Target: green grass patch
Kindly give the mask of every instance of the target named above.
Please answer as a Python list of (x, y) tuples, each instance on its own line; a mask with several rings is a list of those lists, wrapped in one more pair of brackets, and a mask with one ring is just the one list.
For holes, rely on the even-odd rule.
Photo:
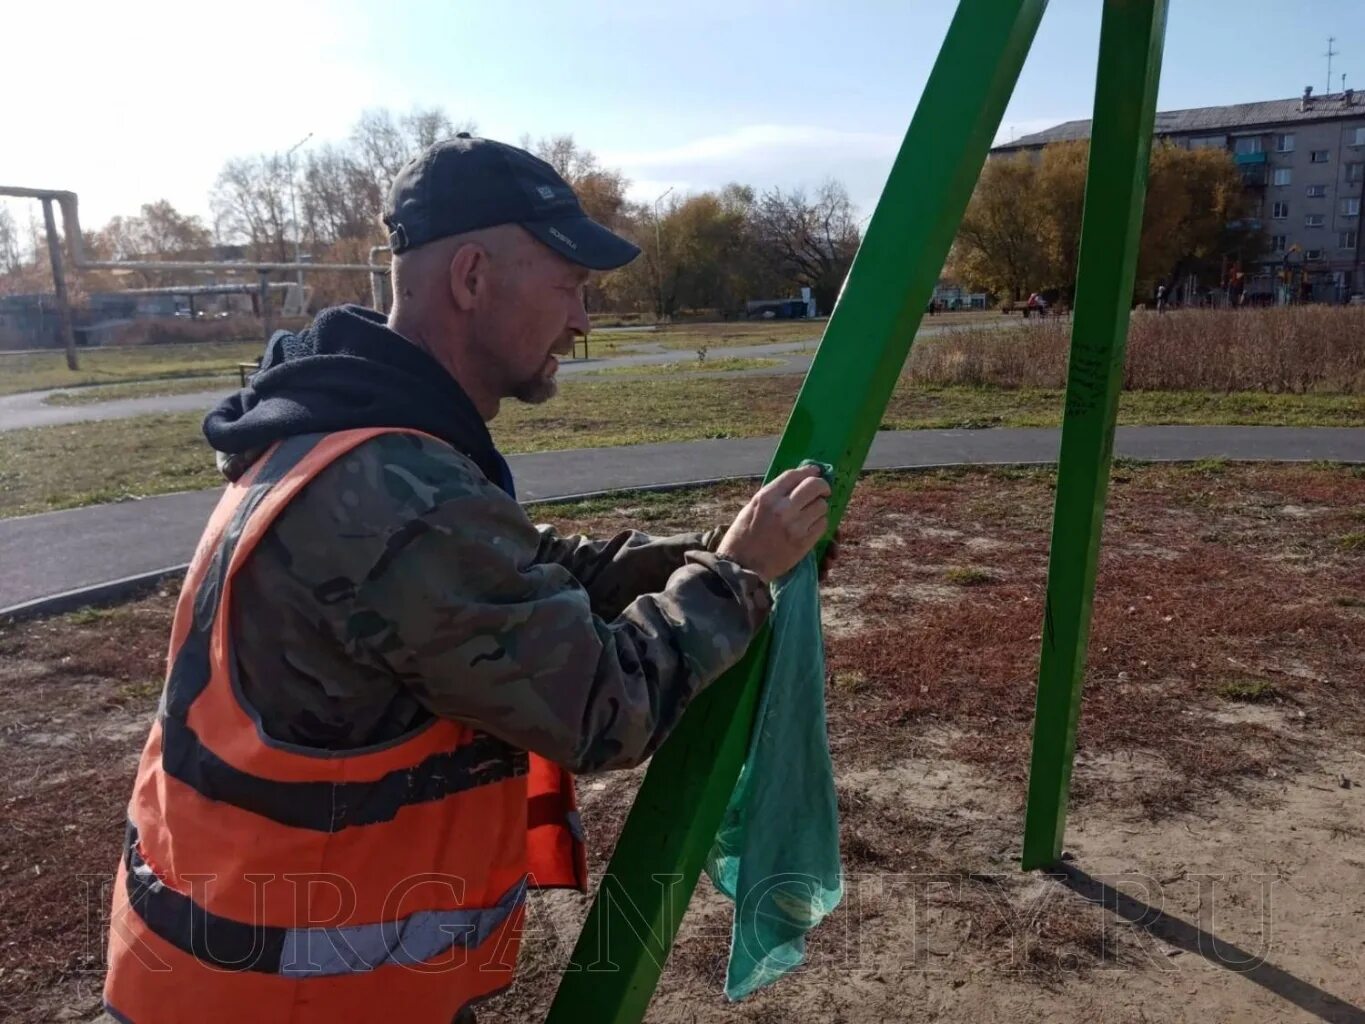
[(44, 404), (54, 406), (79, 406), (126, 399), (165, 396), (212, 391), (226, 392), (240, 386), (240, 377), (234, 374), (177, 378), (88, 387), (51, 394), (44, 400)]
[(676, 376), (680, 374), (732, 372), (764, 368), (780, 365), (784, 360), (768, 358), (751, 358), (736, 357), (704, 360), (696, 359), (658, 364), (650, 364), (614, 367), (583, 373), (584, 377), (629, 376)]
[(1236, 679), (1227, 681), (1219, 685), (1217, 692), (1218, 696), (1229, 701), (1244, 703), (1263, 703), (1281, 700), (1281, 694), (1272, 682), (1265, 680)]
[(855, 670), (833, 672), (830, 677), (830, 687), (835, 690), (847, 693), (859, 693), (868, 689), (870, 682), (869, 678), (864, 672)]
[(704, 346), (710, 349), (741, 346), (775, 344), (799, 341), (818, 341), (824, 330), (824, 322), (788, 321), (784, 322), (744, 322), (665, 325), (653, 330), (625, 330), (591, 334), (589, 341), (589, 352), (594, 358), (641, 350), (658, 349), (696, 350)]
[(81, 626), (94, 624), (110, 617), (113, 609), (93, 606), (88, 606), (72, 612), (65, 616), (67, 624)]
[(1191, 463), (1186, 467), (1188, 471), (1197, 475), (1203, 475), (1207, 476), (1222, 475), (1226, 473), (1228, 466), (1227, 459), (1214, 457), (1201, 459)]
[(84, 349), (79, 351), (80, 370), (71, 371), (66, 368), (64, 356), (60, 351), (0, 354), (0, 394), (82, 386), (236, 373), (237, 363), (256, 359), (263, 351), (262, 340), (234, 342), (208, 342)]
[(574, 501), (533, 502), (538, 514), (560, 521), (588, 520), (611, 515), (629, 515), (632, 520), (647, 523), (674, 521), (695, 507), (706, 484), (695, 487), (672, 488), (666, 491), (619, 491)]
[[(778, 434), (784, 426), (803, 378), (798, 375), (719, 379), (689, 374), (670, 378), (565, 380), (560, 397), (539, 407), (506, 402), (491, 429), (500, 447), (509, 453)], [(221, 482), (201, 433), (199, 412), (0, 432), (0, 517), (217, 485)], [(1119, 420), (1125, 423), (1230, 423), (1365, 426), (1365, 408), (1356, 396), (1141, 392), (1124, 395)], [(915, 387), (902, 380), (896, 389), (882, 423), (889, 429), (945, 428), (988, 418), (997, 426), (1046, 427), (1060, 423), (1061, 392)]]
[(1360, 552), (1365, 551), (1365, 531), (1354, 531), (1344, 535), (1339, 539), (1338, 543), (1341, 548), (1348, 552)]
[(0, 432), (0, 516), (12, 516), (120, 500), (132, 497), (213, 486), (222, 482), (211, 453), (200, 431), (201, 413), (138, 417), (106, 422)]
[(165, 684), (160, 680), (145, 680), (147, 681), (124, 683), (116, 688), (116, 699), (122, 703), (148, 700), (161, 694)]
[(961, 586), (973, 586), (985, 584), (994, 581), (993, 575), (985, 570), (973, 567), (951, 567), (943, 574), (946, 582)]

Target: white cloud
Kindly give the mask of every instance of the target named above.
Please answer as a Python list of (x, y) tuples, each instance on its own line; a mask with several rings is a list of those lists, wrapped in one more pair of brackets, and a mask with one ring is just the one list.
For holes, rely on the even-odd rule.
[(816, 125), (757, 124), (741, 126), (721, 134), (699, 137), (656, 149), (603, 149), (597, 154), (605, 166), (620, 168), (631, 181), (630, 198), (649, 203), (671, 186), (680, 194), (719, 188), (734, 180), (760, 189), (810, 187), (831, 176), (844, 182), (856, 204), (870, 212), (902, 138), (884, 133), (850, 131)]
[(894, 155), (901, 138), (879, 133), (852, 132), (818, 126), (800, 125), (758, 124), (742, 126), (727, 133), (699, 138), (663, 149), (610, 151), (600, 154), (606, 164), (626, 168), (656, 168), (680, 165), (723, 164), (756, 156), (771, 156), (782, 150), (838, 147), (842, 153), (853, 155)]

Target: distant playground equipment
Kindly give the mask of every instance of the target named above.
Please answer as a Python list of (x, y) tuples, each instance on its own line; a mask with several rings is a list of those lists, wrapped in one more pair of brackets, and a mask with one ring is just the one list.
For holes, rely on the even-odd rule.
[[(83, 248), (77, 194), (73, 191), (9, 186), (0, 186), (0, 196), (35, 199), (42, 203), (59, 323), (69, 369), (78, 369), (75, 334), (65, 272), (65, 264), (53, 209), (54, 203), (61, 208), (66, 247), (74, 271), (104, 270), (117, 271), (190, 271), (219, 270), (257, 273), (259, 280), (255, 288), (257, 304), (267, 338), (273, 332), (275, 312), (270, 301), (271, 290), (276, 290), (269, 279), (270, 274), (279, 271), (303, 272), (321, 270), (364, 272), (370, 274), (372, 295), (376, 305), (381, 305), (389, 266), (375, 262), (377, 254), (388, 250), (387, 246), (372, 246), (367, 263), (334, 263), (255, 261), (115, 260), (95, 260), (87, 257)], [(171, 288), (169, 294), (182, 295), (193, 289)], [(235, 292), (239, 285), (212, 286)], [(143, 293), (166, 292), (160, 289), (147, 289)]]

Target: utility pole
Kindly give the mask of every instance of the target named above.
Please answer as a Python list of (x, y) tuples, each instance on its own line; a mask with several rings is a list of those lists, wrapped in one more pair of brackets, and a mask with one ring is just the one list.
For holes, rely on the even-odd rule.
[(654, 202), (656, 237), (656, 255), (655, 259), (656, 283), (659, 299), (659, 315), (661, 320), (665, 319), (665, 309), (661, 267), (662, 263), (661, 233), (660, 226), (659, 203), (674, 190), (672, 185), (666, 191), (658, 196)]
[(69, 298), (66, 284), (60, 240), (57, 233), (51, 198), (43, 198), (42, 204), (59, 321), (59, 326), (64, 345), (68, 369), (74, 371), (79, 368), (75, 345)]
[(1324, 95), (1330, 95), (1330, 89), (1332, 62), (1332, 58), (1340, 52), (1333, 49), (1333, 44), (1335, 40), (1335, 36), (1329, 36), (1328, 43), (1328, 48), (1325, 54), (1327, 61), (1327, 78), (1326, 87)]
[(312, 138), (314, 133), (310, 132), (286, 152), (286, 157), (288, 165), (290, 192), (291, 214), (295, 235), (295, 262), (300, 265), (296, 271), (296, 281), (299, 287), (301, 302), (304, 276), (301, 264), (301, 232), (297, 217), (295, 198), (295, 188), (293, 158), (293, 153)]
[(258, 303), (264, 336), (268, 343), (274, 332), (274, 319), (273, 310), (271, 306), (269, 282), (270, 272), (266, 270), (259, 270)]

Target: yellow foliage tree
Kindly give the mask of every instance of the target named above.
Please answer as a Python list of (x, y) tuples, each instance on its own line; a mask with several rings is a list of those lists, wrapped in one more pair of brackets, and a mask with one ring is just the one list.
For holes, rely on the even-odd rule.
[[(1074, 292), (1089, 142), (1078, 141), (1053, 144), (1038, 151), (991, 158), (983, 170), (957, 235), (946, 271), (968, 285), (1017, 302), (1033, 290), (1069, 296)], [(1178, 280), (1192, 274), (1217, 287), (1225, 262), (1256, 259), (1264, 245), (1259, 227), (1247, 217), (1254, 203), (1230, 154), (1218, 149), (1187, 150), (1165, 141), (1153, 146), (1134, 295), (1149, 296), (1159, 280)]]

